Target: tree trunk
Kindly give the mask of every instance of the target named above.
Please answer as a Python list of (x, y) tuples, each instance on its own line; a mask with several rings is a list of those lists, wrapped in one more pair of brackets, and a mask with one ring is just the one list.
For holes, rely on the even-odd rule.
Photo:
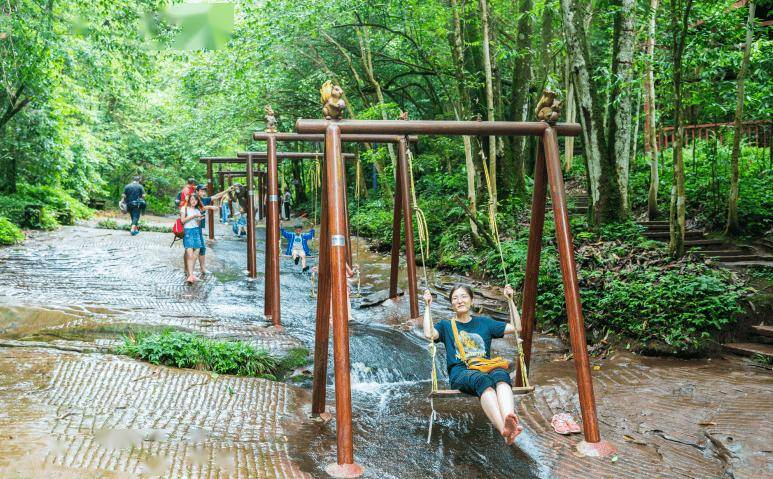
[[(509, 110), (509, 121), (528, 121), (529, 101), (529, 91), (532, 80), (532, 67), (531, 38), (533, 34), (531, 11), (533, 7), (532, 0), (520, 0), (518, 10), (519, 14), (518, 29), (516, 41), (516, 57), (513, 63), (512, 83)], [(506, 179), (505, 184), (510, 184), (514, 195), (526, 199), (525, 173), (526, 137), (517, 136), (515, 137), (506, 137), (508, 145), (502, 160), (507, 163), (506, 169), (512, 172), (512, 176)]]
[[(460, 100), (456, 119), (467, 120), (470, 104), (470, 95), (464, 84), (465, 79), (463, 38), (457, 0), (451, 0), (452, 17), (453, 25), (451, 37), (451, 46), (456, 75), (456, 82)], [(463, 136), (464, 150), (467, 180), (467, 196), (472, 214), (477, 214), (476, 171), (473, 156), (472, 144), (470, 136)], [(469, 221), (474, 244), (480, 242), (477, 225), (473, 221)]]
[(650, 221), (654, 221), (658, 215), (657, 199), (659, 182), (658, 149), (655, 116), (655, 109), (654, 60), (654, 54), (657, 12), (659, 0), (650, 0), (650, 6), (646, 47), (645, 76), (645, 101), (644, 105), (645, 119), (644, 146), (650, 167), (650, 182), (648, 196), (647, 216)]
[(609, 109), (608, 124), (607, 130), (609, 134), (608, 157), (614, 160), (614, 166), (616, 170), (619, 194), (619, 205), (620, 211), (617, 217), (622, 220), (628, 216), (628, 181), (631, 151), (632, 105), (633, 48), (636, 34), (635, 27), (636, 0), (618, 0), (614, 24), (612, 76), (614, 82)]
[[(488, 8), (486, 0), (479, 0), (482, 29), (482, 40), (484, 71), (485, 72), (487, 121), (495, 121), (494, 108), (494, 97), (491, 60), (489, 30), (488, 23)], [(497, 208), (497, 172), (496, 149), (496, 136), (488, 136), (488, 177), (489, 208), (490, 214), (495, 215)]]
[[(571, 71), (568, 56), (565, 59), (565, 90), (567, 91), (566, 100), (566, 120), (568, 123), (572, 123), (576, 122), (576, 111), (575, 104), (576, 104)], [(570, 172), (572, 168), (574, 147), (574, 137), (566, 136), (568, 137), (564, 137), (565, 145), (565, 156), (564, 169), (566, 173)]]
[(678, 258), (684, 255), (685, 249), (684, 239), (685, 235), (685, 205), (686, 201), (683, 153), (684, 130), (682, 124), (682, 57), (688, 26), (689, 15), (692, 5), (692, 0), (671, 0), (671, 15), (674, 105), (674, 142), (673, 146), (674, 180), (672, 187), (669, 220), (670, 239), (669, 248), (671, 255)]
[[(355, 29), (361, 54), (362, 64), (368, 79), (375, 91), (377, 99), (379, 105), (383, 107), (385, 103), (383, 93), (380, 84), (375, 77), (370, 46), (370, 40), (367, 28), (357, 16), (360, 26)], [(393, 168), (394, 175), (396, 173), (396, 155), (393, 143), (387, 144)], [(381, 115), (383, 120), (389, 120), (386, 111), (382, 108)]]
[(739, 171), (740, 141), (742, 134), (742, 129), (744, 102), (745, 79), (749, 65), (750, 51), (753, 40), (753, 34), (755, 14), (755, 0), (750, 0), (749, 5), (749, 14), (746, 29), (746, 42), (742, 61), (737, 79), (737, 103), (734, 121), (734, 135), (731, 162), (731, 170), (730, 191), (728, 199), (728, 204), (727, 223), (725, 232), (727, 235), (734, 236), (740, 232), (738, 217), (737, 205), (739, 196)]
[(568, 56), (569, 55), (578, 110), (580, 117), (590, 189), (590, 198), (589, 219), (592, 224), (599, 225), (606, 222), (620, 220), (622, 211), (617, 173), (614, 162), (609, 156), (603, 122), (603, 109), (596, 95), (598, 89), (591, 74), (593, 70), (584, 21), (587, 17), (586, 4), (575, 0), (566, 0), (561, 2)]

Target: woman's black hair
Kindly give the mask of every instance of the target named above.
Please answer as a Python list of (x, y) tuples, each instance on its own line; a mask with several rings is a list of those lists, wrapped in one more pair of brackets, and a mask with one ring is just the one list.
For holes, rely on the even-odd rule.
[(449, 302), (452, 302), (452, 297), (455, 292), (460, 289), (464, 289), (467, 292), (471, 299), (474, 298), (474, 291), (469, 285), (461, 283), (456, 283), (451, 289), (449, 293), (448, 298)]

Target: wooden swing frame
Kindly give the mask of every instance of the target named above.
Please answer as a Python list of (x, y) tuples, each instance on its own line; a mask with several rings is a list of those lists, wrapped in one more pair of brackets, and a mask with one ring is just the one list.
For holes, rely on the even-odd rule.
[[(354, 460), (353, 449), (348, 320), (346, 298), (346, 244), (344, 240), (347, 221), (345, 213), (344, 166), (341, 151), (341, 134), (509, 136), (537, 136), (541, 142), (535, 167), (530, 230), (523, 293), (523, 339), (524, 357), (527, 368), (530, 360), (536, 308), (536, 297), (548, 182), (550, 186), (572, 349), (574, 358), (585, 442), (601, 454), (607, 454), (615, 449), (600, 437), (584, 327), (569, 219), (559, 153), (558, 136), (578, 136), (582, 130), (579, 124), (536, 122), (397, 120), (326, 120), (298, 119), (295, 130), (303, 134), (325, 134), (325, 164), (327, 194), (323, 196), (319, 260), (319, 285), (316, 338), (313, 411), (318, 414), (324, 411), (329, 319), (329, 310), (333, 315), (337, 449), (337, 465), (333, 469), (350, 474), (361, 474), (363, 470)], [(398, 156), (398, 177), (405, 215), (406, 249), (412, 240), (411, 209), (404, 148)], [(415, 261), (408, 261), (409, 288), (415, 288)], [(319, 364), (318, 354), (322, 347), (325, 363)], [(445, 390), (443, 397), (451, 397), (459, 392)], [(518, 371), (516, 387), (521, 387), (522, 380)], [(396, 201), (395, 218), (401, 206)]]

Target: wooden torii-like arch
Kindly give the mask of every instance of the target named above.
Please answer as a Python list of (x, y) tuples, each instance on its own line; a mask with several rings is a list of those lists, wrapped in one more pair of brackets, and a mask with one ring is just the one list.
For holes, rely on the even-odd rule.
[[(322, 339), (326, 357), (329, 323), (327, 314), (320, 315), (320, 310), (332, 304), (334, 350), (337, 448), (337, 463), (327, 466), (327, 472), (336, 477), (357, 477), (363, 473), (363, 468), (354, 462), (353, 450), (348, 318), (346, 288), (346, 235), (344, 168), (341, 145), (343, 134), (510, 136), (537, 136), (541, 144), (535, 167), (530, 230), (522, 301), (523, 345), (526, 364), (530, 361), (535, 320), (537, 286), (546, 203), (547, 185), (550, 184), (557, 242), (566, 302), (571, 344), (574, 357), (583, 427), (584, 439), (577, 447), (586, 455), (604, 456), (614, 452), (614, 446), (600, 438), (573, 247), (560, 160), (558, 136), (579, 136), (581, 125), (549, 122), (390, 120), (326, 120), (298, 119), (295, 128), (299, 134), (325, 134), (325, 165), (327, 192), (323, 202), (319, 260), (320, 275), (316, 324), (318, 350)], [(320, 354), (315, 352), (315, 387), (318, 374), (323, 378), (320, 382), (324, 389), (327, 360), (318, 365)], [(330, 271), (329, 288), (323, 288), (323, 270)], [(313, 395), (325, 398), (324, 390)]]
[[(325, 135), (303, 135), (295, 133), (283, 133), (268, 131), (253, 133), (253, 141), (266, 143), (266, 152), (244, 152), (236, 155), (250, 161), (254, 158), (266, 159), (267, 167), (267, 194), (265, 273), (265, 289), (264, 314), (276, 327), (281, 324), (280, 290), (279, 285), (279, 201), (278, 174), (278, 159), (324, 159), (324, 153), (306, 152), (277, 152), (277, 142), (305, 142), (320, 143), (324, 141)], [(362, 135), (343, 135), (340, 141), (348, 143), (400, 143), (407, 141), (404, 136), (392, 135), (366, 134)], [(351, 265), (352, 258), (346, 197), (346, 181), (345, 173), (343, 177), (345, 222), (345, 231), (344, 240), (347, 259)], [(409, 280), (409, 285), (413, 284), (412, 304), (417, 304), (415, 288), (415, 262), (413, 258), (412, 227), (410, 227), (411, 249), (409, 265), (413, 267), (413, 280)], [(320, 290), (326, 290), (330, 287), (324, 269), (320, 268), (318, 285)], [(324, 216), (326, 200), (326, 188), (325, 171), (323, 167), (322, 178), (322, 192), (321, 211)], [(395, 259), (399, 253), (399, 240), (396, 253), (393, 247), (393, 273), (396, 294), (397, 270)], [(349, 153), (341, 153), (342, 160), (353, 160), (356, 155)], [(317, 319), (322, 314), (329, 315), (329, 304), (327, 310), (321, 310), (318, 302), (317, 311)], [(321, 216), (321, 235), (326, 231), (326, 225)], [(324, 409), (324, 390), (323, 388), (321, 402)], [(327, 346), (325, 346), (325, 361), (327, 361)], [(415, 136), (408, 139), (415, 142)], [(416, 306), (416, 316), (418, 316), (418, 307)], [(314, 404), (320, 403), (319, 398)], [(397, 237), (399, 238), (399, 224)]]

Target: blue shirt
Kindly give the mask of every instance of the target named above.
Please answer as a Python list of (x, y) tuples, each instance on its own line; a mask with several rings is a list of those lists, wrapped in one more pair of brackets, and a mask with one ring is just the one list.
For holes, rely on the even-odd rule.
[[(210, 197), (200, 197), (200, 199), (201, 205), (206, 206), (210, 205), (212, 201)], [(200, 224), (200, 228), (204, 229), (206, 225), (206, 210), (203, 210), (205, 217), (201, 220)]]
[[(460, 341), (464, 349), (467, 359), (478, 357), (490, 358), (490, 348), (492, 338), (503, 338), (506, 324), (485, 316), (473, 316), (470, 321), (466, 323), (456, 322)], [(441, 342), (445, 345), (447, 365), (449, 378), (467, 368), (458, 354), (450, 320), (443, 320), (434, 325), (439, 335), (435, 342)]]

